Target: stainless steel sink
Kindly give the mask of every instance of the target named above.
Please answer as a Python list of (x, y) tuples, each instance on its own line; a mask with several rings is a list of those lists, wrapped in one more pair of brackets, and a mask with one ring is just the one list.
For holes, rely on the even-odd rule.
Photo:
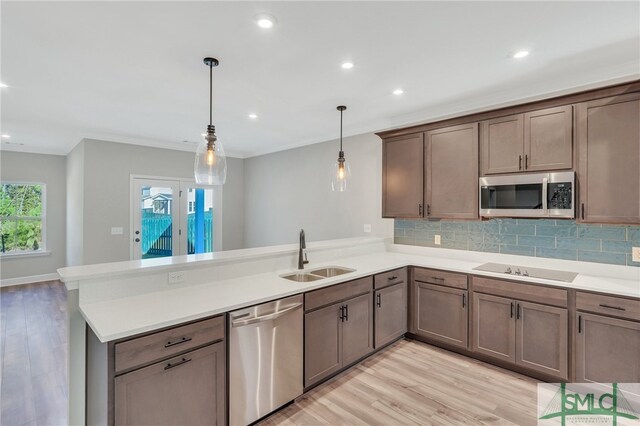
[(303, 271), (285, 274), (280, 277), (293, 281), (300, 282), (310, 282), (326, 278), (333, 277), (356, 271), (353, 269), (335, 266), (330, 266), (328, 267), (320, 268), (309, 271)]
[(289, 274), (281, 275), (281, 277), (292, 281), (301, 282), (309, 282), (319, 280), (324, 278), (324, 277), (307, 273), (291, 273)]
[(332, 277), (356, 271), (353, 269), (348, 268), (333, 266), (330, 267), (328, 267), (311, 270), (310, 274), (318, 275), (324, 277)]

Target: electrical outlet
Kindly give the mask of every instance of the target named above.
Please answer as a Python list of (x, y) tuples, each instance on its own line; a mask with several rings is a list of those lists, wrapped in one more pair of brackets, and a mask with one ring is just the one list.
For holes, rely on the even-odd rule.
[(439, 235), (435, 235), (434, 238), (434, 244), (437, 245), (441, 245), (441, 236)]
[(371, 224), (364, 224), (364, 233), (371, 233)]
[(640, 262), (640, 247), (632, 247), (632, 261), (635, 262)]
[(185, 278), (185, 272), (183, 271), (178, 271), (176, 272), (170, 272), (168, 275), (168, 284), (175, 284), (183, 282)]
[(121, 227), (112, 227), (111, 230), (111, 235), (123, 235), (123, 228)]

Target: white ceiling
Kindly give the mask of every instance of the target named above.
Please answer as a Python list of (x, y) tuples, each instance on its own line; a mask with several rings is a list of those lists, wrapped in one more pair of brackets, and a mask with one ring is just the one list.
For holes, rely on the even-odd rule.
[[(348, 105), (344, 118), (346, 135), (364, 133), (573, 90), (640, 78), (640, 2), (167, 2), (1, 2), (1, 80), (11, 86), (2, 90), (1, 132), (10, 134), (13, 145), (2, 144), (2, 149), (66, 154), (84, 137), (190, 150), (195, 148), (183, 140), (198, 141), (208, 122), (208, 69), (201, 63), (204, 56), (215, 56), (222, 62), (214, 72), (214, 123), (229, 155), (249, 156), (337, 138), (339, 127), (338, 104)], [(253, 16), (266, 12), (277, 16), (277, 24), (271, 31), (256, 27)], [(533, 52), (523, 60), (511, 59), (508, 54), (523, 47)], [(344, 60), (352, 60), (356, 67), (347, 71), (339, 67)], [(397, 86), (406, 89), (402, 97), (390, 94)], [(260, 117), (252, 121), (246, 115), (255, 111)]]

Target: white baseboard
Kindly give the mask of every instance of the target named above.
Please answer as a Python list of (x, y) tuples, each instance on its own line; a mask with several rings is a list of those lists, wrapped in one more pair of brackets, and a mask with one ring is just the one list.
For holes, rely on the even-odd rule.
[(46, 274), (30, 276), (5, 279), (0, 279), (0, 287), (4, 287), (34, 283), (46, 281), (57, 280), (59, 279), (59, 275), (56, 273), (52, 273), (50, 274)]

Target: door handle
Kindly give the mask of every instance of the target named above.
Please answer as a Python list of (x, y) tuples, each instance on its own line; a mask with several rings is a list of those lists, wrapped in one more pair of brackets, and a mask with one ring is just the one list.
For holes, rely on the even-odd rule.
[(139, 235), (140, 233), (139, 229), (138, 231), (137, 229), (135, 232), (136, 235)]
[(282, 310), (265, 315), (241, 320), (239, 319), (231, 322), (232, 327), (238, 327), (248, 325), (255, 323), (269, 321), (280, 317), (292, 311), (301, 307), (303, 303), (298, 303), (291, 305)]
[(135, 241), (136, 242), (140, 242), (140, 239), (139, 238), (135, 238), (134, 242)]
[(185, 358), (183, 357), (182, 359), (174, 363), (167, 363), (167, 364), (164, 368), (164, 370), (168, 370), (178, 366), (181, 365), (185, 364), (193, 360), (190, 358)]

